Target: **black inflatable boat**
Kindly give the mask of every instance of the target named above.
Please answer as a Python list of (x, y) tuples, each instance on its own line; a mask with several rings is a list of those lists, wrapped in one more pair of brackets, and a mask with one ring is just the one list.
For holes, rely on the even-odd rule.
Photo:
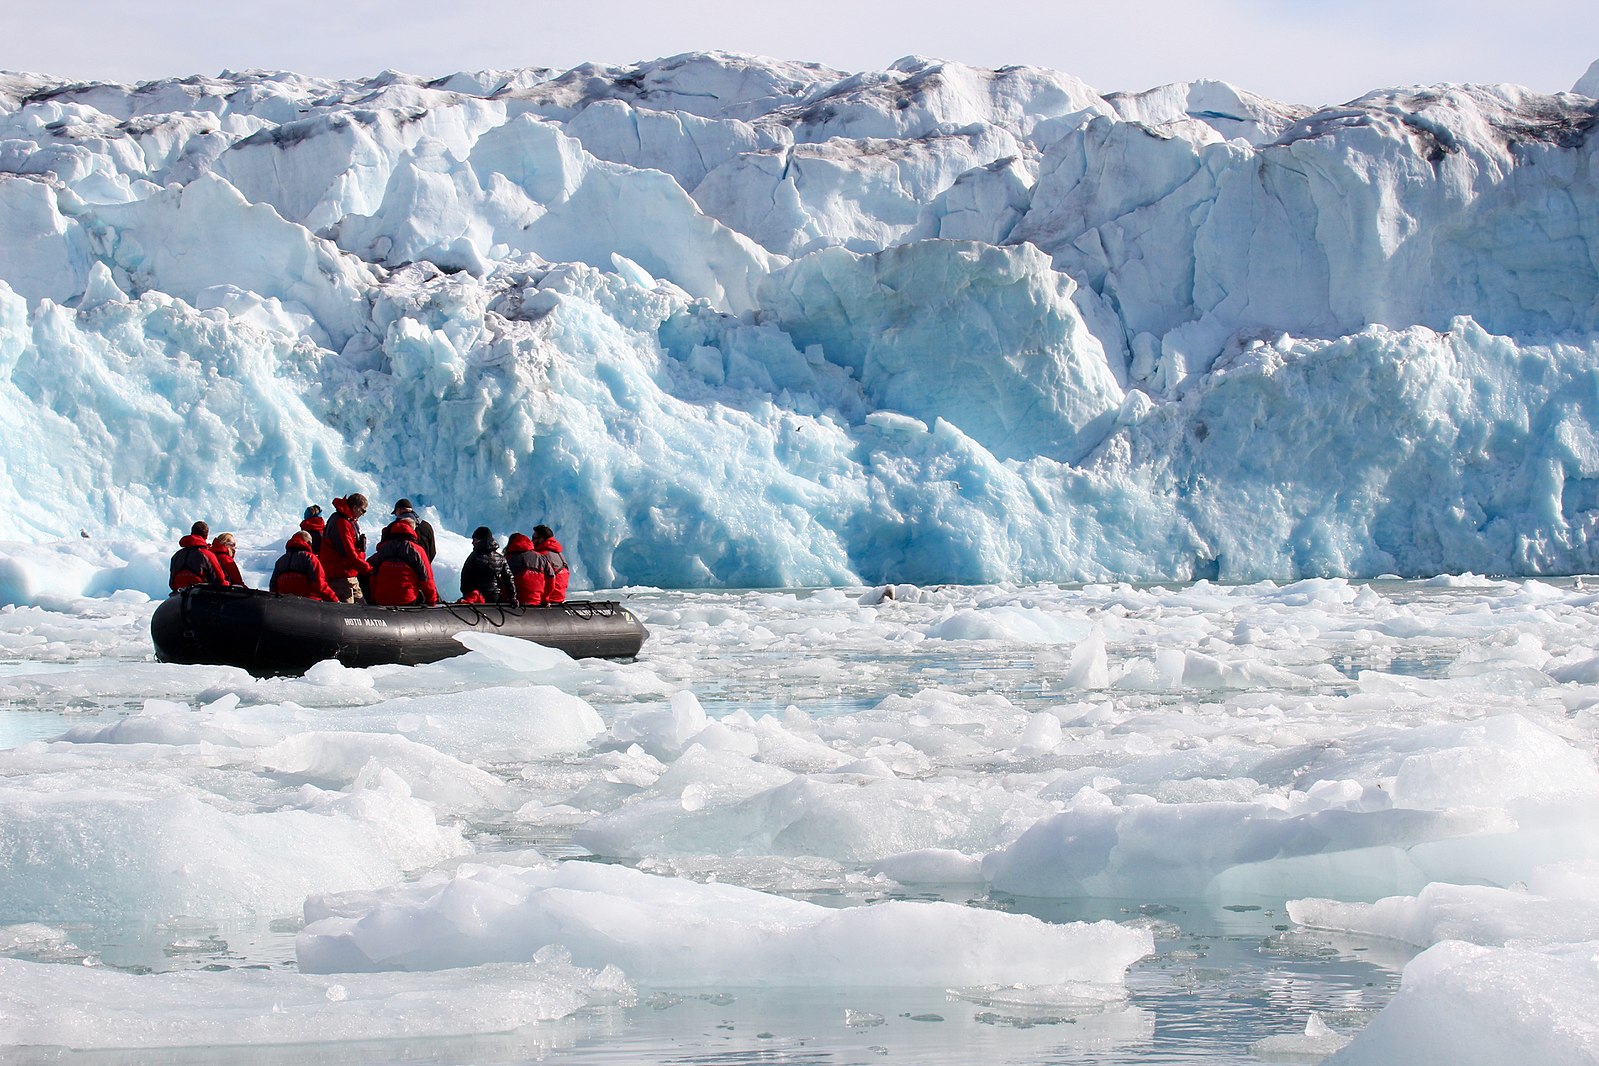
[(573, 601), (554, 605), (523, 608), (488, 605), (447, 604), (434, 607), (383, 607), (329, 603), (249, 589), (195, 586), (169, 596), (155, 611), (150, 627), (156, 655), (162, 662), (239, 666), (259, 676), (300, 674), (319, 661), (333, 658), (350, 667), (428, 663), (465, 653), (468, 649), (453, 637), (462, 632), (494, 633), (516, 637), (561, 650), (574, 657), (628, 658), (638, 654), (648, 632), (639, 619), (619, 603), (607, 601)]

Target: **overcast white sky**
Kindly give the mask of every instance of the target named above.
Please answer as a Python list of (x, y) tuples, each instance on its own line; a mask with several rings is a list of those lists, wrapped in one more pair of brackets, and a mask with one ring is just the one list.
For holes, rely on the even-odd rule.
[(5, 0), (0, 67), (79, 79), (136, 80), (260, 67), (339, 77), (374, 74), (389, 67), (424, 76), (490, 68), (542, 66), (564, 69), (588, 61), (622, 63), (697, 50), (719, 49), (818, 62), (849, 71), (880, 69), (903, 55), (920, 54), (985, 66), (1031, 63), (1075, 74), (1103, 93), (1209, 77), (1272, 97), (1307, 104), (1344, 102), (1373, 88), (1436, 82), (1512, 82), (1549, 92), (1569, 89), (1599, 55), (1599, 5), (1590, 0), (1526, 0), (1518, 8), (1505, 0), (1131, 0), (1088, 4), (1069, 0), (886, 0), (701, 0), (433, 0)]

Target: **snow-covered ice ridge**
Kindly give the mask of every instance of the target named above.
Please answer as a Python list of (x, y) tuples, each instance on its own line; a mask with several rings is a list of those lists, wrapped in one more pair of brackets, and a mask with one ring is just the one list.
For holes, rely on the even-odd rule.
[(1588, 571), (1599, 565), (1599, 202), (1594, 177), (1597, 76), (1553, 97), (1506, 85), (1395, 89), (1312, 111), (1210, 81), (1104, 96), (1069, 75), (1026, 67), (986, 70), (913, 57), (869, 74), (711, 52), (635, 65), (339, 81), (257, 71), (123, 86), (0, 75), (0, 494), (0, 539), (39, 539), (114, 529), (163, 539), (189, 522), (286, 527), (306, 504), (360, 487), (382, 501), (409, 494), (451, 528), (555, 525), (571, 548), (580, 583), (778, 586), (833, 583)]

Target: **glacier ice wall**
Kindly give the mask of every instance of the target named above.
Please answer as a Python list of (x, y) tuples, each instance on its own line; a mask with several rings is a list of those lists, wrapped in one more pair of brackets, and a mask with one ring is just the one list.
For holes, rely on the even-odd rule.
[(1215, 81), (1103, 96), (1072, 77), (1033, 68), (982, 70), (913, 57), (869, 74), (710, 52), (633, 65), (337, 81), (257, 71), (120, 86), (0, 74), (0, 497), (0, 539), (49, 539), (91, 530), (166, 539), (197, 516), (230, 526), (289, 527), (306, 503), (361, 488), (381, 500), (409, 494), (454, 528), (556, 526), (583, 583), (754, 586), (864, 582), (1297, 577), (1452, 571), (1555, 574), (1599, 567), (1599, 195), (1595, 183), (1596, 74), (1556, 97), (1505, 85), (1391, 89), (1321, 110), (1279, 104)]

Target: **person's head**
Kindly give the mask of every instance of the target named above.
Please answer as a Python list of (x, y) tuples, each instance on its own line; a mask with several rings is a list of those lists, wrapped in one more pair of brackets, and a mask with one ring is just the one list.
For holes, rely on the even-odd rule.
[(217, 535), (213, 543), (213, 547), (225, 548), (229, 550), (234, 550), (236, 542), (233, 534), (229, 532), (224, 532)]
[(533, 538), (536, 542), (553, 538), (554, 534), (552, 528), (547, 525), (540, 524), (534, 527), (533, 534)]
[(321, 505), (313, 504), (306, 508), (304, 515), (304, 519), (309, 519), (320, 516), (322, 513)]
[(494, 546), (495, 542), (492, 530), (486, 526), (479, 526), (474, 531), (472, 537), (474, 545)]
[(353, 493), (346, 497), (346, 503), (354, 515), (359, 516), (366, 513), (368, 509), (368, 502), (364, 494), (358, 493)]
[(391, 514), (400, 515), (415, 511), (414, 505), (410, 499), (406, 498), (401, 498), (395, 504)]
[(303, 530), (295, 533), (291, 538), (291, 542), (299, 543), (308, 549), (311, 547), (312, 541), (310, 534)]
[(209, 538), (210, 532), (208, 523), (201, 521), (195, 521), (191, 527), (191, 535)]

